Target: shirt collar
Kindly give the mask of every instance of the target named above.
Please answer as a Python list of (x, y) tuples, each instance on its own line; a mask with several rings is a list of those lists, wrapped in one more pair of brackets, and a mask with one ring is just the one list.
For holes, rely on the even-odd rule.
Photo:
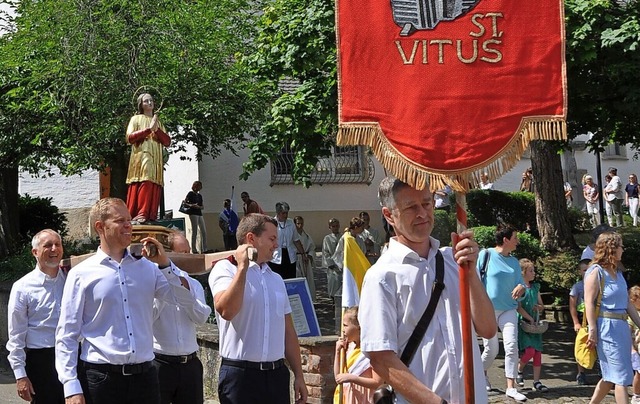
[(56, 280), (60, 276), (65, 276), (63, 271), (62, 271), (59, 267), (57, 272), (56, 277), (52, 277), (43, 272), (40, 268), (38, 264), (36, 264), (36, 267), (34, 271), (39, 284), (39, 285), (43, 285), (47, 282), (51, 282)]
[[(400, 257), (404, 262), (407, 258), (418, 262), (422, 258), (413, 250), (407, 246), (397, 241), (396, 237), (392, 237), (389, 242), (389, 249), (393, 249), (399, 258)], [(440, 246), (440, 241), (430, 236), (430, 247), (427, 258), (428, 261), (435, 257), (436, 253)]]
[[(99, 247), (98, 248), (95, 255), (97, 259), (98, 259), (100, 263), (104, 263), (105, 261), (109, 261), (116, 262), (115, 260), (108, 255)], [(137, 261), (137, 259), (131, 255), (128, 249), (125, 249), (125, 252), (123, 257), (122, 262), (131, 261)]]

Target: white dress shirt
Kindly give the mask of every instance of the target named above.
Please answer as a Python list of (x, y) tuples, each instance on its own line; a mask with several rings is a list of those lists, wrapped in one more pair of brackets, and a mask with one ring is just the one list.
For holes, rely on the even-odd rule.
[(271, 261), (276, 264), (282, 264), (282, 248), (287, 248), (291, 264), (297, 261), (297, 249), (294, 243), (300, 240), (300, 236), (296, 230), (295, 225), (292, 219), (288, 218), (284, 223), (278, 221), (278, 242), (279, 248), (274, 250), (273, 257)]
[(175, 272), (177, 268), (172, 263), (170, 267), (159, 270), (157, 265), (145, 258), (137, 260), (127, 252), (119, 264), (100, 249), (95, 254), (70, 270), (64, 290), (60, 319), (56, 332), (56, 370), (64, 387), (65, 397), (83, 393), (77, 377), (78, 342), (82, 340), (80, 358), (84, 361), (97, 364), (136, 364), (153, 360), (153, 303), (155, 298), (179, 305), (187, 310), (194, 306), (195, 299), (190, 291), (183, 287)]
[[(365, 353), (390, 350), (400, 355), (423, 313), (431, 296), (432, 286), (435, 279), (435, 256), (440, 242), (430, 237), (430, 248), (427, 259), (422, 258), (414, 251), (391, 238), (388, 250), (366, 273), (362, 288), (358, 318), (361, 325), (361, 350)], [(433, 317), (409, 367), (412, 374), (426, 386), (450, 403), (464, 403), (463, 360), (462, 355), (463, 347), (461, 329), (458, 266), (453, 257), (451, 247), (441, 249), (445, 263), (444, 280), (445, 286)], [(484, 385), (484, 374), (475, 332), (472, 330), (475, 389), (475, 403), (484, 403), (488, 401)], [(396, 403), (407, 403), (406, 399), (398, 394)]]
[(153, 346), (154, 352), (166, 355), (171, 355), (176, 356), (192, 354), (198, 350), (198, 346), (196, 336), (196, 325), (205, 323), (211, 313), (211, 308), (207, 305), (203, 288), (200, 282), (188, 276), (186, 272), (182, 271), (178, 271), (178, 275), (183, 277), (188, 281), (192, 295), (197, 300), (192, 310), (185, 310), (176, 305), (166, 303), (158, 299), (154, 299), (154, 317), (153, 330), (154, 342)]
[[(219, 329), (220, 347), (220, 354), (223, 358), (256, 362), (274, 361), (284, 358), (285, 346), (285, 316), (292, 311), (288, 298), (286, 288), (281, 276), (271, 270), (265, 262), (261, 265), (251, 262), (247, 270), (242, 307), (231, 321), (224, 320), (216, 310), (216, 316)], [(237, 271), (237, 267), (227, 260), (222, 260), (217, 262), (209, 276), (209, 283), (214, 297), (219, 293), (228, 289)]]
[(62, 270), (58, 270), (57, 276), (53, 278), (42, 272), (37, 265), (36, 268), (14, 283), (11, 290), (8, 305), (8, 340), (6, 347), (9, 353), (8, 359), (16, 379), (26, 377), (25, 365), (26, 361), (25, 348), (39, 349), (44, 348), (51, 348), (55, 346), (55, 332), (58, 322), (64, 285), (66, 277)]
[(621, 180), (619, 176), (615, 175), (612, 179), (608, 185), (614, 193), (616, 199), (624, 199), (624, 187)]

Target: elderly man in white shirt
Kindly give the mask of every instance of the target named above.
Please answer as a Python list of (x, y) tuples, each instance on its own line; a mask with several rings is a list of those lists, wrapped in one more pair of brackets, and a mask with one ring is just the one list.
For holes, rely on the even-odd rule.
[[(160, 404), (200, 404), (204, 402), (203, 381), (203, 366), (197, 355), (198, 347), (196, 336), (196, 325), (205, 323), (211, 313), (211, 308), (207, 305), (204, 291), (202, 285), (183, 271), (177, 272), (188, 281), (190, 288), (196, 299), (196, 303), (192, 311), (185, 311), (178, 306), (155, 299), (154, 304), (154, 319), (153, 328), (154, 342), (153, 346), (155, 356), (154, 365), (157, 369), (160, 388)], [(190, 246), (185, 236), (181, 233), (176, 231), (169, 235), (169, 245), (173, 253), (190, 253)]]
[(288, 217), (290, 208), (287, 202), (279, 202), (275, 204), (276, 214), (275, 218), (277, 222), (278, 242), (278, 246), (275, 250), (269, 264), (272, 270), (277, 273), (284, 279), (296, 278), (296, 267), (297, 257), (308, 262), (308, 258), (306, 254), (293, 220)]
[[(234, 258), (218, 261), (210, 273), (209, 282), (214, 299), (214, 305), (219, 328), (221, 365), (218, 387), (218, 397), (221, 404), (259, 404), (306, 403), (307, 391), (302, 370), (299, 344), (291, 315), (291, 309), (283, 280), (277, 273), (273, 272), (267, 263), (278, 246), (277, 223), (275, 219), (261, 214), (250, 214), (242, 218), (236, 232), (239, 245)], [(293, 398), (291, 402), (289, 386), (290, 374), (284, 363), (285, 357), (294, 375)]]
[(55, 330), (59, 319), (62, 296), (66, 275), (58, 266), (63, 256), (63, 248), (60, 235), (54, 230), (46, 229), (37, 233), (32, 239), (32, 253), (36, 260), (36, 268), (24, 276), (13, 284), (8, 304), (8, 333), (9, 337), (6, 347), (9, 353), (8, 360), (15, 376), (18, 395), (24, 400), (30, 402), (37, 399), (37, 403), (64, 404), (63, 389), (55, 369)]
[[(473, 352), (475, 386), (483, 386), (484, 374), (478, 346), (475, 342), (475, 333), (488, 339), (496, 334), (496, 323), (492, 304), (475, 269), (478, 247), (470, 231), (452, 235), (454, 248), (439, 248), (440, 242), (430, 236), (434, 223), (434, 201), (429, 189), (418, 190), (393, 177), (387, 177), (380, 183), (379, 194), (383, 215), (396, 232), (396, 236), (390, 240), (389, 248), (366, 273), (362, 289), (358, 316), (361, 327), (361, 350), (370, 358), (373, 369), (396, 390), (398, 403), (419, 402), (465, 403), (465, 395), (459, 287), (459, 270), (468, 271), (473, 329)], [(425, 309), (430, 298), (435, 278), (436, 255), (440, 251), (444, 259), (444, 289), (435, 310), (433, 318), (420, 342), (415, 356), (408, 366), (401, 361), (400, 356)], [(475, 396), (469, 402), (486, 403), (488, 399), (485, 389), (475, 388)]]
[[(134, 257), (127, 249), (131, 242), (132, 234), (131, 216), (124, 202), (116, 198), (103, 198), (91, 208), (90, 220), (100, 238), (100, 247), (94, 255), (77, 265), (69, 272), (63, 295), (60, 319), (56, 332), (56, 368), (63, 385), (67, 404), (107, 404), (126, 402), (157, 404), (160, 398), (157, 373), (153, 363), (153, 303), (155, 298), (177, 305), (188, 312), (194, 307), (195, 301), (187, 281), (175, 273), (179, 270), (172, 264), (158, 240), (148, 237), (141, 240), (144, 245), (142, 257)], [(79, 360), (78, 351), (81, 342)]]

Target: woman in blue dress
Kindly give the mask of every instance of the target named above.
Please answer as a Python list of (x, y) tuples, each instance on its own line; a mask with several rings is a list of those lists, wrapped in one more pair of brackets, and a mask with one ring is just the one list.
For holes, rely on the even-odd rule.
[[(627, 386), (632, 384), (633, 376), (631, 357), (631, 336), (627, 319), (629, 315), (636, 325), (640, 325), (640, 316), (629, 299), (626, 282), (621, 271), (618, 267), (623, 251), (623, 245), (621, 235), (613, 232), (605, 232), (598, 237), (595, 247), (595, 254), (592, 264), (585, 274), (585, 308), (589, 330), (588, 346), (596, 347), (600, 364), (602, 377), (595, 389), (589, 403), (599, 403), (613, 387), (617, 404), (628, 402)], [(604, 280), (601, 305), (598, 311), (596, 307), (602, 279)]]

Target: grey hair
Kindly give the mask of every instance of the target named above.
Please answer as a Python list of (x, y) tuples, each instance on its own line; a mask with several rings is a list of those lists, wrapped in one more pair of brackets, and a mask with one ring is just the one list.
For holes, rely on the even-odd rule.
[(395, 177), (391, 176), (386, 176), (381, 182), (379, 186), (378, 192), (378, 196), (380, 203), (382, 207), (387, 207), (388, 209), (392, 209), (396, 207), (396, 202), (395, 198), (398, 191), (404, 188), (410, 188), (410, 185), (402, 181)]
[(32, 239), (32, 247), (33, 249), (37, 249), (39, 247), (40, 243), (40, 239), (42, 235), (46, 233), (51, 234), (57, 236), (60, 241), (62, 241), (62, 239), (59, 233), (54, 230), (50, 229), (43, 229), (34, 235)]
[(286, 202), (283, 201), (281, 202), (276, 203), (275, 208), (276, 213), (287, 212), (289, 212), (290, 208), (289, 204)]

